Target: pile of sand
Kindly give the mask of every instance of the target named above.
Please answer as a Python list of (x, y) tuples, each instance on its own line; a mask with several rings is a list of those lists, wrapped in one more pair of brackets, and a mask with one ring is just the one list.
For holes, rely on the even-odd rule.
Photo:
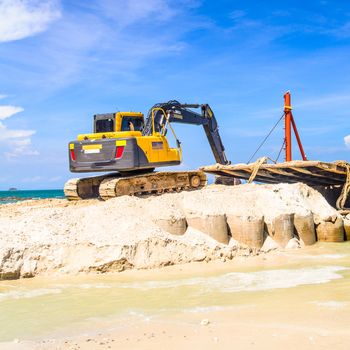
[[(233, 239), (228, 231), (227, 241), (220, 243), (215, 239), (216, 219), (228, 215), (248, 215), (264, 217), (265, 224), (270, 224), (278, 215), (291, 213), (305, 216), (311, 213), (315, 222), (333, 222), (340, 216), (335, 211), (318, 192), (302, 184), (256, 185), (252, 183), (233, 187), (217, 185), (209, 186), (199, 191), (167, 194), (145, 198), (129, 197), (125, 196), (104, 202), (96, 200), (77, 202), (56, 199), (24, 202), (0, 206), (0, 279), (9, 278), (30, 277), (38, 274), (119, 271), (129, 268), (150, 268), (173, 264), (216, 259), (231, 259), (237, 255), (257, 254), (259, 250), (242, 245)], [(210, 218), (214, 235), (197, 224), (199, 218)]]

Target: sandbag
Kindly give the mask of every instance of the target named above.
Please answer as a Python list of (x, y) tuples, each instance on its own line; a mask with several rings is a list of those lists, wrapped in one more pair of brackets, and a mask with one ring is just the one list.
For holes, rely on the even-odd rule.
[(217, 241), (224, 244), (228, 244), (229, 239), (226, 218), (226, 216), (221, 214), (213, 215), (205, 215), (198, 217), (187, 217), (187, 221), (188, 225), (196, 229), (205, 233)]
[(239, 242), (253, 248), (260, 248), (263, 246), (264, 238), (264, 217), (262, 216), (227, 215), (227, 221), (232, 237)]
[(170, 218), (166, 218), (156, 219), (155, 222), (159, 227), (168, 232), (175, 235), (183, 235), (185, 232), (187, 228), (187, 222), (185, 217), (168, 217)]
[(350, 220), (346, 218), (343, 222), (344, 222), (345, 240), (350, 241)]
[(299, 237), (304, 243), (306, 245), (311, 245), (315, 243), (316, 241), (316, 235), (313, 214), (311, 213), (307, 215), (301, 215), (295, 214), (294, 217), (294, 226), (297, 233)]
[(294, 214), (283, 214), (274, 218), (273, 221), (272, 225), (273, 231), (273, 235), (272, 237), (283, 249), (294, 236)]
[(318, 241), (329, 242), (340, 242), (344, 241), (344, 231), (343, 218), (339, 217), (334, 221), (336, 222), (329, 221), (325, 221), (320, 223), (316, 228), (317, 237)]

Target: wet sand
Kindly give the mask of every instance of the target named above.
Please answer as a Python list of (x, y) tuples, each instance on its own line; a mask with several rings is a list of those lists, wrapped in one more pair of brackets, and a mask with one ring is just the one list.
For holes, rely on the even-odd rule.
[[(28, 313), (30, 304), (34, 309), (33, 320), (35, 320), (35, 309), (39, 319), (41, 314), (36, 306), (56, 302), (58, 308), (68, 309), (68, 301), (73, 297), (74, 303), (69, 306), (71, 314), (83, 314), (68, 322), (57, 309), (55, 314), (47, 314), (47, 323), (53, 318), (62, 318), (54, 326), (45, 328), (44, 324), (38, 325), (44, 329), (30, 335), (23, 335), (19, 329), (17, 335), (0, 344), (1, 349), (185, 349), (194, 347), (204, 349), (323, 349), (348, 349), (350, 336), (350, 243), (337, 244), (321, 244), (302, 250), (284, 252), (226, 262), (199, 263), (169, 267), (150, 271), (130, 271), (112, 276), (79, 276), (55, 280), (39, 279), (5, 282), (18, 291), (20, 284), (30, 290), (37, 290), (45, 285), (48, 289), (65, 284), (65, 289), (50, 298), (43, 296), (26, 299)], [(11, 320), (14, 327), (19, 326), (18, 317), (23, 316), (22, 321), (30, 321), (25, 308)], [(117, 303), (118, 297), (122, 305)]]
[(114, 323), (113, 327), (101, 323), (95, 331), (90, 331), (87, 335), (54, 339), (47, 339), (36, 342), (22, 342), (3, 345), (2, 349), (154, 349), (188, 349), (194, 347), (204, 349), (278, 349), (282, 348), (287, 349), (348, 349), (349, 333), (348, 327), (349, 321), (348, 311), (338, 312), (335, 320), (334, 310), (328, 310), (305, 315), (298, 309), (299, 316), (291, 314), (282, 316), (270, 310), (268, 315), (263, 315), (255, 310), (231, 310), (219, 312), (205, 312), (200, 315), (173, 315), (169, 317), (148, 321), (136, 321), (125, 326), (121, 321)]

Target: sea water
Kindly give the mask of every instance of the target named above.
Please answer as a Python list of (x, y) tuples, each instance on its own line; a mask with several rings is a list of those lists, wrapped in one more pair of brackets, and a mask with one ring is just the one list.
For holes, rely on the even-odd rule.
[(24, 200), (34, 199), (57, 198), (64, 198), (64, 194), (63, 190), (59, 189), (53, 189), (49, 190), (26, 190), (4, 191), (0, 191), (0, 204), (10, 203), (19, 201)]
[(280, 314), (290, 315), (297, 312), (301, 318), (308, 316), (317, 320), (334, 312), (350, 314), (350, 242), (338, 244), (319, 244), (307, 249), (283, 253), (282, 257), (275, 261), (252, 265), (247, 258), (247, 267), (243, 264), (231, 265), (220, 271), (216, 270), (205, 264), (196, 272), (186, 273), (186, 265), (181, 267), (182, 271), (170, 274), (155, 270), (154, 272), (135, 271), (131, 273), (50, 278), (39, 277), (12, 281), (0, 281), (0, 341), (10, 341), (14, 339), (32, 339), (53, 334), (68, 332), (73, 329), (87, 329), (109, 320), (127, 322), (134, 318), (145, 321), (174, 314), (199, 315), (199, 319), (203, 313), (227, 311), (232, 312), (232, 317), (243, 310), (259, 315), (266, 315), (272, 319)]

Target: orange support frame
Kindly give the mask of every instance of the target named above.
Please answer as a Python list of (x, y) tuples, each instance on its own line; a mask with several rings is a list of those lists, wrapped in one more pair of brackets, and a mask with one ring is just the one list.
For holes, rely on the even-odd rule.
[(292, 161), (292, 135), (291, 130), (292, 126), (298, 144), (301, 155), (304, 161), (307, 160), (301, 141), (292, 113), (291, 100), (290, 92), (289, 91), (284, 94), (284, 103), (285, 125), (285, 161)]

